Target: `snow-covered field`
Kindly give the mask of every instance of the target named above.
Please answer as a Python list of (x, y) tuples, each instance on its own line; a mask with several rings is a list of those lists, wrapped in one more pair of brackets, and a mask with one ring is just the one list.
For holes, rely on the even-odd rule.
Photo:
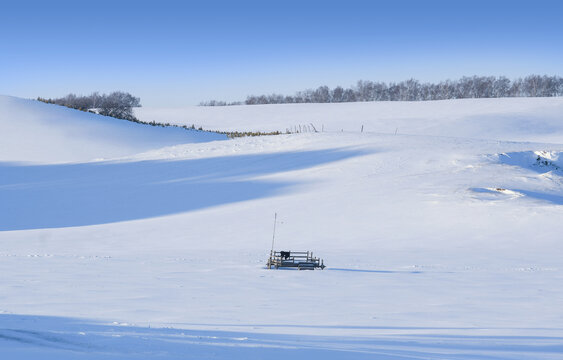
[[(279, 130), (312, 123), (326, 132), (221, 140), (218, 135), (132, 124), (31, 101), (0, 96), (0, 352), (5, 359), (114, 359), (159, 358), (229, 359), (563, 359), (563, 245), (560, 222), (563, 217), (563, 98), (491, 99), (404, 103), (310, 104), (162, 110), (139, 108), (140, 119), (179, 123), (226, 130)], [(313, 250), (329, 267), (322, 271), (267, 270), (264, 266), (271, 246), (274, 211), (278, 213), (276, 248), (280, 250)]]
[(208, 107), (194, 106), (183, 108), (156, 108), (144, 107), (136, 109), (137, 116), (142, 120), (187, 125), (201, 126), (205, 129), (235, 131), (243, 129), (250, 131), (269, 131), (296, 132), (300, 126), (303, 133), (305, 127), (334, 132), (339, 131), (359, 132), (363, 126), (365, 132), (393, 133), (416, 135), (424, 135), (517, 141), (561, 142), (563, 138), (563, 128), (561, 124), (563, 111), (563, 101), (559, 98), (498, 98), (496, 99), (468, 99), (418, 102), (375, 102), (320, 104), (296, 104)]

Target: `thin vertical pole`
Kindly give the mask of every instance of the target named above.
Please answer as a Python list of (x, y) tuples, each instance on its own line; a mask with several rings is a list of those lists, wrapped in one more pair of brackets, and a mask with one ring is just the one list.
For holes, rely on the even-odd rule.
[(274, 222), (273, 230), (272, 245), (271, 254), (273, 255), (274, 248), (275, 234), (277, 218), (277, 213), (275, 213)]

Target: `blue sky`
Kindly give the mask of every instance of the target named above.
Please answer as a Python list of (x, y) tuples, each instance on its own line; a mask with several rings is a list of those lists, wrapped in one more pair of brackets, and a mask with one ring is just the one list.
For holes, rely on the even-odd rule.
[(2, 1), (0, 12), (0, 94), (28, 97), (57, 97), (71, 92), (82, 94), (123, 90), (141, 97), (142, 104), (149, 106), (181, 106), (197, 104), (201, 99), (244, 100), (248, 94), (277, 93), (292, 94), (296, 91), (323, 85), (348, 87), (358, 80), (399, 81), (413, 77), (423, 81), (437, 81), (469, 75), (503, 75), (513, 78), (533, 73), (563, 75), (563, 1), (450, 0), (340, 1), (166, 1), (24, 1)]

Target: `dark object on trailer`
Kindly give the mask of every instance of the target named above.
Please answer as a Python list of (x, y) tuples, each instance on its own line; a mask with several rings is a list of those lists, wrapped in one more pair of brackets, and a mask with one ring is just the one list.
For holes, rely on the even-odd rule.
[(291, 268), (297, 268), (300, 270), (313, 270), (316, 268), (325, 269), (324, 261), (319, 258), (313, 257), (313, 253), (308, 251), (271, 251), (267, 264), (268, 269), (277, 268), (275, 269), (288, 267)]

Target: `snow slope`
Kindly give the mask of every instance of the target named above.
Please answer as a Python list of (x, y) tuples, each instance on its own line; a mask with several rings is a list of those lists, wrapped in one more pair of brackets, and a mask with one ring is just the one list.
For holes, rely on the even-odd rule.
[(0, 161), (20, 161), (49, 162), (82, 161), (98, 158), (111, 158), (133, 154), (151, 149), (178, 144), (225, 139), (222, 135), (192, 131), (176, 128), (157, 128), (75, 110), (60, 106), (6, 96), (0, 96)]
[[(0, 171), (0, 244), (0, 349), (11, 358), (96, 359), (165, 358), (258, 359), (314, 358), (341, 359), (560, 359), (563, 352), (563, 244), (558, 224), (563, 215), (562, 142), (557, 140), (556, 107), (546, 110), (545, 121), (555, 127), (552, 134), (544, 134), (541, 117), (528, 110), (535, 124), (526, 130), (532, 142), (497, 140), (490, 133), (491, 120), (481, 120), (483, 106), (503, 107), (477, 99), (473, 116), (467, 106), (467, 134), (444, 136), (342, 131), (261, 137), (169, 146), (111, 160), (94, 162), (25, 164), (3, 162)], [(311, 250), (329, 266), (323, 271), (268, 270), (263, 267), (270, 249), (274, 211), (278, 213), (276, 249)], [(428, 102), (425, 124), (438, 128), (447, 118), (433, 118), (447, 102)], [(528, 99), (515, 99), (511, 109), (530, 108)], [(301, 117), (313, 116), (311, 107), (303, 104)], [(516, 129), (509, 136), (527, 133)]]

